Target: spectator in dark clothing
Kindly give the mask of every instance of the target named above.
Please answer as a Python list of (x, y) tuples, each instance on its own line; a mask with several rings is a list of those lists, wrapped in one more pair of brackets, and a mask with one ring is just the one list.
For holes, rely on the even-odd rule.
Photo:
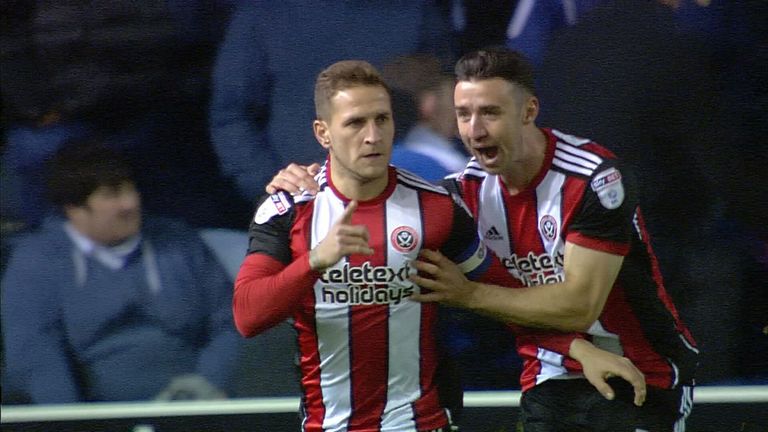
[[(749, 137), (748, 126), (737, 117), (752, 111), (732, 112), (734, 93), (728, 88), (735, 83), (725, 72), (728, 66), (718, 65), (725, 57), (718, 57), (725, 38), (710, 42), (671, 7), (660, 2), (640, 2), (628, 0), (605, 0), (580, 17), (575, 25), (562, 29), (552, 38), (539, 78), (549, 84), (541, 89), (544, 122), (575, 130), (607, 144), (637, 171), (643, 172), (640, 192), (650, 211), (645, 214), (646, 221), (656, 236), (652, 239), (672, 295), (682, 305), (681, 312), (700, 339), (702, 353), (699, 383), (713, 382), (738, 375), (737, 366), (740, 348), (745, 345), (743, 333), (738, 330), (749, 262), (747, 247), (732, 230), (726, 229), (734, 196), (750, 194), (748, 169), (734, 166), (735, 161), (745, 161), (756, 146)], [(731, 37), (720, 27), (709, 30), (721, 38)], [(716, 309), (719, 319), (714, 322), (709, 316)]]
[(304, 2), (294, 0), (281, 2), (243, 2), (234, 15), (219, 51), (215, 67), (210, 122), (212, 140), (223, 171), (237, 186), (240, 193), (246, 200), (259, 195), (275, 170), (289, 161), (308, 163), (322, 160), (325, 156), (315, 141), (308, 126), (313, 122), (312, 83), (316, 75), (327, 63), (350, 58), (366, 60), (378, 67), (401, 54), (430, 53), (438, 56), (447, 65), (452, 62), (454, 49), (449, 24), (432, 1), (416, 2), (402, 0), (385, 2), (345, 1), (329, 1), (319, 7), (307, 8)]
[(209, 71), (229, 9), (228, 2), (215, 0), (190, 2), (147, 0), (135, 1), (117, 0), (86, 2), (66, 0), (5, 3), (0, 80), (4, 107), (3, 114), (4, 134), (3, 165), (8, 176), (17, 179), (20, 188), (4, 198), (19, 220), (31, 227), (36, 226), (53, 207), (42, 198), (41, 166), (64, 141), (95, 135), (108, 137), (110, 146), (125, 153), (137, 174), (136, 180), (145, 197), (145, 205), (155, 213), (181, 217), (196, 225), (225, 224), (226, 210), (237, 206), (235, 201), (224, 207), (213, 198), (222, 196), (227, 189), (221, 177), (208, 141), (206, 125)]

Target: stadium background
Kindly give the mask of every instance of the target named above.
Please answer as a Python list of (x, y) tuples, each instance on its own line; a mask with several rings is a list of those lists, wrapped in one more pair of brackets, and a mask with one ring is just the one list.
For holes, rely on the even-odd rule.
[[(690, 431), (767, 431), (768, 361), (768, 236), (765, 221), (768, 210), (768, 189), (762, 175), (768, 163), (766, 92), (768, 7), (761, 1), (710, 1), (705, 8), (684, 0), (674, 12), (675, 34), (643, 22), (631, 2), (616, 2), (615, 19), (624, 37), (604, 40), (606, 56), (622, 53), (636, 54), (629, 46), (635, 44), (663, 67), (651, 75), (633, 74), (629, 70), (645, 70), (634, 56), (609, 64), (596, 55), (588, 69), (551, 58), (576, 43), (591, 46), (583, 35), (601, 32), (589, 26), (593, 6), (601, 1), (539, 1), (520, 34), (513, 31), (514, 16), (527, 1), (494, 2), (441, 0), (434, 2), (450, 38), (449, 52), (436, 52), (449, 72), (451, 60), (464, 51), (486, 45), (503, 44), (528, 52), (541, 71), (542, 123), (589, 136), (627, 156), (648, 180), (649, 213), (656, 213), (657, 247), (677, 303), (703, 349), (699, 387), (717, 390), (695, 407)], [(17, 237), (34, 228), (48, 209), (40, 197), (41, 162), (55, 143), (92, 129), (111, 136), (138, 169), (147, 207), (156, 213), (182, 218), (198, 228), (214, 249), (241, 236), (249, 201), (240, 195), (236, 179), (229, 177), (209, 126), (215, 82), (216, 60), (234, 14), (249, 2), (235, 0), (95, 1), (85, 8), (80, 1), (3, 1), (0, 68), (2, 96), (2, 261), (4, 265)], [(68, 411), (90, 413), (82, 407), (65, 408), (60, 418), (45, 412), (48, 407), (16, 405), (3, 395), (2, 430), (297, 430), (293, 412), (258, 412), (275, 400), (254, 397), (297, 397), (296, 389), (283, 379), (293, 379), (288, 331), (282, 327), (246, 344), (235, 398), (216, 405), (224, 414), (193, 415), (175, 415), (171, 404), (152, 417), (130, 416), (124, 420), (65, 420)], [(642, 129), (625, 141), (612, 140), (611, 113), (600, 108), (605, 103), (634, 98), (655, 88), (677, 88), (658, 105), (669, 104), (662, 114), (645, 116)], [(483, 398), (487, 391), (516, 390), (516, 370), (471, 370), (474, 352), (466, 358), (468, 398)], [(479, 430), (515, 430), (515, 393), (509, 393), (503, 406), (467, 408)], [(397, 107), (399, 138), (416, 119), (406, 102)], [(219, 250), (225, 266), (237, 268), (237, 254)], [(641, 106), (617, 105), (633, 114), (654, 110), (657, 105)], [(397, 96), (407, 100), (413, 89), (398, 82)], [(593, 88), (606, 74), (625, 77)], [(319, 3), (307, 2), (299, 9), (310, 16)], [(681, 44), (665, 43), (663, 37), (672, 33)], [(137, 405), (135, 409), (153, 411), (159, 404)], [(565, 4), (576, 4), (575, 16), (566, 12)], [(683, 135), (660, 133), (677, 126)], [(630, 38), (642, 33), (645, 45)], [(333, 9), (333, 2), (323, 2), (321, 7)], [(78, 13), (56, 15), (62, 9)]]

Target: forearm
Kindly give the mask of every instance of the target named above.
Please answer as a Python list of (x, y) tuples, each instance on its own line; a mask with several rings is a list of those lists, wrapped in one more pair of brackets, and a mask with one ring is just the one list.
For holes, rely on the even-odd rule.
[(252, 254), (247, 257), (241, 268), (236, 281), (233, 299), (233, 311), (236, 327), (241, 334), (246, 337), (251, 337), (285, 320), (294, 311), (320, 274), (309, 267), (308, 255), (303, 255), (287, 266), (266, 255)]
[(593, 323), (597, 316), (593, 307), (587, 299), (569, 290), (566, 284), (562, 283), (515, 289), (510, 289), (502, 286), (471, 282), (473, 286), (473, 292), (469, 306), (472, 310), (510, 323), (528, 327), (566, 331), (584, 331)]
[[(537, 329), (546, 329), (558, 331), (582, 331), (579, 318), (588, 314), (587, 305), (568, 292), (568, 288), (564, 283), (526, 288), (502, 266), (498, 260), (494, 260), (485, 272), (472, 282), (468, 282), (473, 286), (469, 307), (474, 311), (508, 323), (515, 334), (526, 335), (542, 331)], [(567, 355), (570, 338), (568, 342), (558, 347), (557, 352)]]

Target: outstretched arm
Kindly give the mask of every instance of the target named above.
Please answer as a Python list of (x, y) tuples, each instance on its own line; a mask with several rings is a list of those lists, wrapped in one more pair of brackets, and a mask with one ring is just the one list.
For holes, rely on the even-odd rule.
[(471, 282), (443, 255), (434, 251), (423, 251), (422, 259), (413, 264), (420, 272), (418, 276), (413, 276), (413, 281), (433, 291), (432, 293), (415, 296), (414, 301), (435, 301), (465, 308), (509, 322), (525, 326), (568, 331), (586, 331), (600, 315), (623, 261), (622, 256), (590, 249), (566, 241), (565, 252), (565, 282), (510, 290), (502, 286)]
[[(574, 363), (568, 367), (578, 369), (578, 361), (586, 377), (593, 386), (608, 399), (613, 399), (615, 393), (605, 380), (612, 376), (620, 376), (632, 384), (635, 390), (635, 403), (639, 406), (644, 402), (646, 392), (644, 376), (628, 359), (597, 348), (584, 338), (584, 334), (573, 332), (545, 331), (525, 329), (510, 325), (518, 334), (536, 345), (564, 356), (564, 361)], [(520, 291), (522, 284), (509, 273), (498, 258), (479, 241), (474, 223), (464, 209), (457, 206), (454, 210), (454, 222), (450, 240), (441, 250), (452, 257), (453, 261), (444, 256), (439, 252), (427, 250), (422, 251), (422, 256), (437, 262), (445, 267), (437, 271), (439, 276), (457, 280), (459, 284), (469, 284), (468, 278), (483, 283), (495, 284), (505, 291)], [(414, 275), (413, 280), (425, 289), (431, 287), (418, 283), (424, 279)], [(419, 270), (431, 265), (416, 261), (415, 265)], [(434, 293), (414, 295), (414, 299), (427, 298)], [(470, 256), (475, 257), (461, 261), (460, 265), (455, 264), (457, 256), (465, 258)], [(454, 197), (459, 205), (461, 199)], [(461, 302), (452, 304), (462, 306)]]

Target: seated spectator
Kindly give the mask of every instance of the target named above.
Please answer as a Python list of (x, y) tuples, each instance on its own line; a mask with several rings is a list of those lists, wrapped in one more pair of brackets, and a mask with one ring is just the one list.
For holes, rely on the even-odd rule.
[(3, 382), (4, 402), (61, 403), (84, 401), (112, 401), (158, 399), (202, 399), (226, 397), (232, 387), (229, 377), (234, 371), (240, 342), (231, 322), (231, 281), (197, 234), (181, 222), (143, 216), (134, 177), (118, 154), (96, 142), (65, 145), (50, 162), (47, 183), (50, 198), (65, 217), (48, 217), (37, 231), (18, 240), (2, 279), (2, 324), (6, 366)]

